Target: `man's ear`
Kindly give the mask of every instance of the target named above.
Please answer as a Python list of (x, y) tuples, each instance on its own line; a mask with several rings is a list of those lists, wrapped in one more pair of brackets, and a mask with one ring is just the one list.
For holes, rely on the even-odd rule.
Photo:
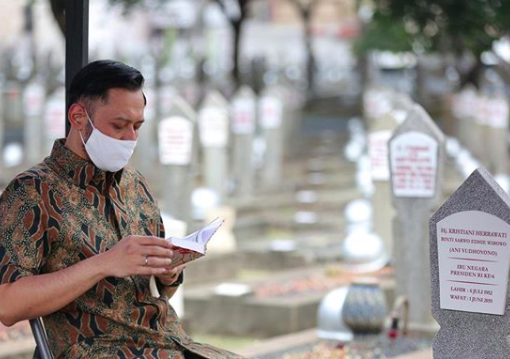
[(82, 105), (80, 105), (75, 103), (70, 106), (68, 113), (68, 118), (71, 125), (74, 130), (80, 131), (85, 130), (87, 125), (88, 119), (87, 114)]

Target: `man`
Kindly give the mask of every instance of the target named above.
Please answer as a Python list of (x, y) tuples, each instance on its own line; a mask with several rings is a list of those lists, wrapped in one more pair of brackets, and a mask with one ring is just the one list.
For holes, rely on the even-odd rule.
[[(144, 78), (136, 69), (115, 61), (96, 61), (84, 67), (74, 78), (69, 91), (71, 105), (67, 111), (71, 127), (67, 140), (56, 140), (50, 156), (37, 166), (17, 176), (7, 187), (0, 198), (0, 321), (8, 326), (27, 319), (43, 316), (52, 352), (56, 358), (173, 358), (177, 359), (200, 358), (241, 358), (232, 353), (195, 342), (184, 332), (174, 311), (168, 302), (182, 280), (182, 267), (171, 268), (173, 246), (166, 241), (159, 211), (145, 179), (137, 172), (126, 165), (135, 147), (139, 131), (144, 121), (145, 96), (142, 91)], [(155, 276), (161, 298), (150, 296), (150, 276)]]

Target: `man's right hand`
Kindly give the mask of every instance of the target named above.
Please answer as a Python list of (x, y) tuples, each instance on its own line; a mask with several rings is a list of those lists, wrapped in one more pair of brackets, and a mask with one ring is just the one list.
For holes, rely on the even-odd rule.
[(139, 275), (161, 275), (171, 272), (170, 266), (172, 255), (172, 247), (171, 243), (162, 238), (142, 236), (130, 236), (123, 239), (112, 248), (105, 252), (78, 262), (70, 267), (51, 273), (25, 276), (12, 283), (7, 283), (0, 285), (0, 321), (7, 326), (12, 325), (19, 321), (47, 315), (60, 309), (83, 294), (101, 280), (108, 276), (125, 277)]
[(109, 250), (101, 254), (104, 260), (106, 276), (123, 277), (138, 275), (160, 275), (168, 273), (171, 269), (172, 257), (173, 257), (172, 244), (168, 241), (159, 237), (143, 236), (128, 236), (122, 240)]

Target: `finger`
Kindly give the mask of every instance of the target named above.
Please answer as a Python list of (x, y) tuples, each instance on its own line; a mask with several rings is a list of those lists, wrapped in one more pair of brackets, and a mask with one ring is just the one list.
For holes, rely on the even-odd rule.
[(149, 256), (147, 258), (147, 265), (145, 262), (145, 258), (142, 266), (147, 267), (158, 268), (162, 268), (166, 269), (171, 265), (172, 261), (170, 258), (153, 257)]
[(178, 273), (180, 273), (187, 267), (187, 263), (183, 264), (182, 264), (174, 268)]
[(150, 236), (136, 236), (137, 243), (141, 245), (148, 246), (158, 246), (170, 249), (173, 248), (172, 244), (167, 240), (162, 238)]
[(145, 267), (141, 267), (136, 274), (137, 275), (157, 276), (160, 276), (165, 274), (167, 269), (163, 268)]
[(164, 248), (157, 246), (143, 246), (141, 249), (142, 254), (145, 255), (153, 257), (172, 258), (173, 256), (173, 251), (169, 249)]
[(180, 265), (174, 268), (167, 268), (168, 270), (165, 276), (168, 278), (172, 278), (177, 276), (180, 275), (186, 266), (186, 264), (182, 264), (184, 265)]

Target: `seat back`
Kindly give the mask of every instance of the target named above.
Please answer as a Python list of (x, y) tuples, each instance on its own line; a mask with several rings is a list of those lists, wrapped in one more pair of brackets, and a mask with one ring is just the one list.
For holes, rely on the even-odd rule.
[(41, 318), (36, 318), (29, 321), (36, 343), (35, 353), (34, 351), (33, 359), (54, 359), (54, 358), (49, 348), (48, 340), (44, 328)]

